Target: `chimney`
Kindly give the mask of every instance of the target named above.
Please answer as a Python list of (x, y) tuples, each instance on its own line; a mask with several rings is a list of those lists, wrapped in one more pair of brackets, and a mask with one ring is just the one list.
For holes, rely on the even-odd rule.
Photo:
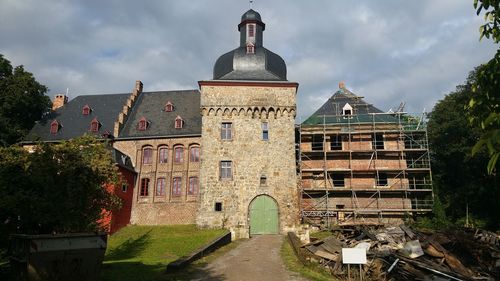
[(340, 83), (339, 81), (339, 89), (345, 89), (345, 84), (342, 80)]
[(57, 94), (54, 99), (52, 105), (52, 110), (55, 110), (63, 106), (68, 102), (68, 98), (66, 95), (62, 94)]
[(124, 124), (127, 120), (130, 109), (133, 107), (138, 96), (142, 93), (143, 87), (143, 83), (139, 80), (137, 80), (131, 94), (127, 100), (121, 112), (120, 112), (116, 122), (114, 124), (113, 136), (118, 137), (119, 133), (123, 127)]
[(136, 88), (137, 92), (142, 92), (143, 88), (143, 83), (139, 80), (137, 80), (135, 86), (136, 84), (135, 90)]

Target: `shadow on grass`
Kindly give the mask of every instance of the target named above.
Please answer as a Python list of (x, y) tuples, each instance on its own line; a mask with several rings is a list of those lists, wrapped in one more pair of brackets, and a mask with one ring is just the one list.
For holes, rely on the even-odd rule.
[(130, 238), (114, 249), (109, 252), (105, 257), (105, 261), (122, 260), (129, 259), (135, 257), (143, 251), (147, 245), (149, 241), (150, 237), (150, 232), (153, 230), (149, 230), (148, 232), (142, 235), (136, 239), (132, 239)]
[(162, 264), (152, 265), (148, 265), (138, 262), (115, 262), (104, 264), (102, 268), (102, 281), (127, 281), (131, 280), (138, 281), (163, 281), (186, 280), (203, 280), (220, 281), (225, 280), (224, 276), (218, 275), (204, 267), (198, 267), (190, 266), (178, 272), (166, 272), (166, 265)]

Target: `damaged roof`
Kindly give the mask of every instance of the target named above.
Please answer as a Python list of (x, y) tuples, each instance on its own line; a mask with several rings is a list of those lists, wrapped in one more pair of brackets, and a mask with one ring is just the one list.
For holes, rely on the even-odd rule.
[[(348, 123), (371, 122), (373, 121), (378, 122), (398, 122), (397, 118), (390, 115), (382, 115), (378, 116), (373, 114), (380, 113), (384, 113), (382, 110), (363, 100), (363, 97), (358, 96), (342, 86), (339, 90), (334, 93), (320, 108), (302, 123), (304, 125), (313, 125), (327, 123)], [(346, 118), (343, 115), (343, 108), (348, 104), (352, 109), (352, 114), (350, 118)]]

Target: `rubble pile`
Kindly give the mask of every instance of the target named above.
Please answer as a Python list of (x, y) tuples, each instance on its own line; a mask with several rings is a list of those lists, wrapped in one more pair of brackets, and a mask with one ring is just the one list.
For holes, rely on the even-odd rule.
[[(328, 237), (304, 244), (293, 234), (289, 233), (289, 237), (293, 247), (302, 263), (317, 263), (324, 267), (333, 275), (342, 280), (347, 280), (349, 275), (352, 280), (500, 280), (500, 235), (496, 233), (474, 229), (459, 229), (443, 231), (416, 231), (404, 225), (399, 226), (378, 228), (365, 226), (351, 227), (340, 227), (333, 229)], [(367, 255), (367, 263), (359, 267), (355, 265), (346, 265), (342, 263), (342, 248), (365, 248)]]

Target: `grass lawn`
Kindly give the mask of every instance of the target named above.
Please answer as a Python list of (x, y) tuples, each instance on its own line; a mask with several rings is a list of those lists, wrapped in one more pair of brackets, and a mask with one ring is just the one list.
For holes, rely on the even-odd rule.
[(113, 235), (109, 237), (105, 260), (102, 269), (102, 281), (123, 280), (171, 280), (172, 278), (164, 274), (167, 264), (182, 256), (186, 255), (226, 232), (223, 230), (199, 230), (193, 225), (177, 225), (175, 226), (129, 226), (122, 229)]
[[(283, 240), (281, 251), (281, 256), (287, 269), (301, 274), (304, 277), (310, 280), (321, 281), (325, 281), (338, 280), (326, 271), (318, 266), (310, 265), (305, 266), (301, 264), (295, 254), (293, 249), (289, 242), (287, 237), (285, 236)], [(321, 234), (317, 236), (322, 236), (327, 234)]]

